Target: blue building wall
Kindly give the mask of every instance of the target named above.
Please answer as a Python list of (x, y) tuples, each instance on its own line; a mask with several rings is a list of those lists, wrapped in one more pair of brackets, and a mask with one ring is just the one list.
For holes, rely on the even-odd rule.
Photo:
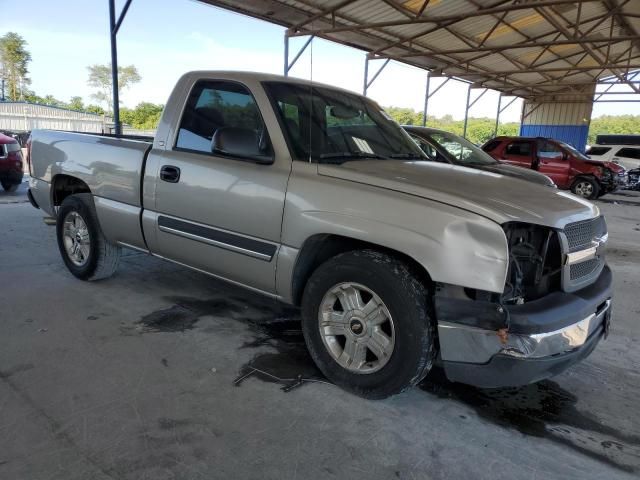
[(546, 137), (555, 139), (566, 143), (573, 146), (578, 150), (584, 153), (587, 142), (589, 126), (587, 125), (552, 125), (530, 124), (522, 124), (520, 128), (520, 135), (532, 137)]
[(541, 98), (540, 103), (530, 100), (525, 101), (523, 108), (523, 118), (520, 130), (521, 136), (543, 137), (552, 138), (570, 144), (578, 150), (584, 152), (586, 147), (593, 102), (576, 101), (583, 97), (567, 98), (565, 102), (552, 101), (552, 99)]

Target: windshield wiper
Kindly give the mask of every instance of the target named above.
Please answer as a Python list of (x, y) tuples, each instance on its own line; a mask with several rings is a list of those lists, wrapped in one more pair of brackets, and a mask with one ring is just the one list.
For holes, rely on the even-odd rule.
[(389, 155), (390, 158), (397, 159), (422, 159), (427, 160), (424, 156), (414, 153), (396, 153), (398, 154), (393, 154)]
[(382, 156), (378, 154), (359, 151), (354, 152), (337, 152), (321, 154), (319, 159), (326, 160), (333, 160), (344, 161), (355, 160), (378, 159), (387, 159), (387, 157)]

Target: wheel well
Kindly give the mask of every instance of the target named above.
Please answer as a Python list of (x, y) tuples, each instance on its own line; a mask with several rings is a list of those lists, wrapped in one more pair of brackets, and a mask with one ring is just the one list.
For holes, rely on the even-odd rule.
[(52, 182), (52, 196), (53, 206), (57, 206), (61, 205), (65, 198), (71, 195), (79, 193), (91, 193), (87, 184), (78, 178), (66, 175), (57, 175)]
[(396, 250), (369, 242), (339, 235), (319, 234), (313, 236), (306, 240), (298, 256), (292, 277), (292, 297), (294, 305), (300, 305), (304, 289), (308, 280), (314, 271), (322, 264), (331, 258), (339, 254), (351, 251), (368, 249), (382, 252), (400, 259), (409, 265), (413, 274), (430, 290), (434, 284), (426, 269), (413, 258)]

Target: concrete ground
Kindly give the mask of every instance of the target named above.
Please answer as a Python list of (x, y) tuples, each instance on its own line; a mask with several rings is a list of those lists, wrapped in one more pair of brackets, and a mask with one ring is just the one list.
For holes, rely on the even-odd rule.
[[(418, 388), (384, 401), (366, 401), (323, 382), (305, 352), (297, 322), (297, 312), (186, 269), (137, 253), (128, 253), (115, 277), (95, 284), (78, 281), (64, 268), (57, 249), (53, 227), (44, 225), (41, 212), (26, 203), (24, 187), (15, 195), (0, 194), (0, 479), (136, 479), (287, 479), (370, 478), (432, 479), (449, 478), (508, 479), (578, 478), (583, 479), (638, 478), (640, 471), (640, 300), (640, 194), (608, 195), (599, 204), (607, 216), (610, 232), (609, 261), (617, 277), (612, 333), (586, 361), (554, 379), (520, 389), (485, 391), (447, 382), (437, 370)], [(286, 391), (298, 376), (314, 381)]]

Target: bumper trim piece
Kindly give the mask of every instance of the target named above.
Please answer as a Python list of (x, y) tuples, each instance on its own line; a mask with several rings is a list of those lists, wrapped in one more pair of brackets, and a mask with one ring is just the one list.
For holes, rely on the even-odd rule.
[(590, 355), (604, 334), (603, 326), (599, 325), (583, 346), (565, 354), (548, 357), (531, 359), (514, 357), (500, 354), (495, 356), (487, 364), (474, 364), (459, 362), (442, 362), (447, 377), (450, 381), (459, 382), (482, 388), (516, 387), (540, 381), (559, 374)]
[(460, 362), (485, 363), (495, 355), (501, 354), (519, 358), (539, 358), (562, 354), (581, 347), (596, 328), (603, 324), (605, 317), (609, 315), (612, 300), (608, 299), (593, 313), (576, 323), (555, 331), (526, 335), (478, 328), (447, 322), (438, 322), (438, 328), (443, 360)]
[[(496, 304), (484, 301), (456, 298), (436, 298), (436, 311), (441, 358), (449, 379), (479, 386), (493, 386), (522, 385), (557, 374), (577, 360), (566, 360), (584, 358), (608, 332), (611, 316), (612, 278), (610, 269), (605, 265), (600, 275), (592, 285), (575, 292), (557, 292), (524, 304), (504, 306), (504, 324), (496, 315)], [(474, 380), (476, 374), (480, 375), (484, 380)], [(505, 368), (509, 378), (504, 378)]]

